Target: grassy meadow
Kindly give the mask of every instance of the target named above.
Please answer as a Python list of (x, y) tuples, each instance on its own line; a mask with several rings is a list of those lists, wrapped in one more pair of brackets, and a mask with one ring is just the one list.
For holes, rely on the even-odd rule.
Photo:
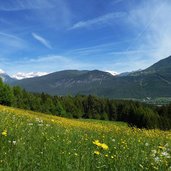
[(23, 110), (0, 106), (0, 171), (92, 171), (96, 170), (119, 171), (156, 170), (171, 171), (171, 131), (149, 130), (143, 130), (135, 128), (129, 128), (126, 124), (117, 122), (98, 121), (92, 120), (79, 120), (69, 119)]

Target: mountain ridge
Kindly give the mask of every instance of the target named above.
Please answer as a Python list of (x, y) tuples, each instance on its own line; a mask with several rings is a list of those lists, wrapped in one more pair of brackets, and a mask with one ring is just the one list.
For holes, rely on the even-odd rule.
[(81, 94), (88, 95), (90, 94), (104, 97), (113, 98), (133, 98), (156, 97), (171, 97), (171, 55), (169, 57), (159, 61), (146, 69), (139, 71), (127, 73), (124, 75), (118, 75), (114, 76), (108, 72), (97, 70), (91, 70), (93, 71), (85, 70), (65, 70), (52, 73), (43, 76), (31, 78), (20, 80), (15, 80), (8, 84), (14, 85), (18, 85), (24, 88), (29, 91), (34, 92), (39, 92), (39, 93), (43, 92), (47, 93), (51, 95), (58, 95), (62, 96), (67, 95), (74, 95)]

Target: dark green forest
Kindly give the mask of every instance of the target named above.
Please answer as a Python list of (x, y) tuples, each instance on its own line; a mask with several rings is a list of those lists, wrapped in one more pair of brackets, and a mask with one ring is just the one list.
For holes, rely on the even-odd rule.
[(138, 102), (134, 101), (122, 100), (114, 100), (103, 98), (96, 97), (91, 95), (87, 96), (83, 95), (71, 96), (51, 96), (47, 94), (43, 93), (32, 93), (28, 92), (21, 88), (17, 86), (11, 87), (9, 85), (5, 84), (0, 79), (0, 104), (34, 111), (55, 115), (63, 117), (76, 118), (95, 119), (115, 121), (120, 121), (127, 122), (130, 126), (134, 126), (140, 128), (144, 128), (151, 129), (156, 128), (160, 129), (165, 130), (171, 129), (171, 105), (166, 105), (159, 107)]

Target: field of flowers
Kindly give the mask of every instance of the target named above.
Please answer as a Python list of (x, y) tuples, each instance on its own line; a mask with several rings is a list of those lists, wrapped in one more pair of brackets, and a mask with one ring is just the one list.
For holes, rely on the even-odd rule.
[(134, 128), (129, 128), (126, 124), (120, 123), (102, 121), (86, 120), (78, 120), (62, 118), (29, 111), (21, 110), (8, 107), (0, 106), (0, 171), (79, 171), (109, 170), (117, 171), (158, 170), (167, 171), (171, 171), (171, 131), (147, 130), (142, 130)]

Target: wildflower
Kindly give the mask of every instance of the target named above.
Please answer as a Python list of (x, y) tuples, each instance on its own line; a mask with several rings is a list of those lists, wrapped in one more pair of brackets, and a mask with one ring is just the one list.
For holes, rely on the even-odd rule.
[(109, 148), (106, 144), (102, 143), (104, 144), (101, 144), (101, 146), (104, 150), (108, 150)]
[(93, 144), (94, 144), (100, 147), (101, 146), (101, 142), (100, 144), (99, 140), (95, 140), (94, 142), (93, 140)]
[(101, 153), (98, 151), (94, 151), (94, 154), (99, 155)]
[(99, 147), (100, 147), (104, 150), (108, 150), (110, 148), (104, 143), (100, 143), (99, 140), (95, 140), (94, 142), (93, 140), (93, 144), (94, 144)]
[(115, 142), (115, 139), (112, 139), (113, 142)]
[(162, 152), (161, 155), (167, 158), (171, 158), (170, 157), (169, 153), (165, 152)]
[(6, 129), (1, 133), (3, 136), (7, 136), (7, 130)]
[(160, 162), (160, 158), (159, 157), (155, 157), (154, 159), (156, 163), (159, 163)]
[(106, 154), (105, 157), (108, 157), (108, 154)]
[(145, 143), (145, 146), (149, 146), (149, 144), (147, 143)]
[(16, 141), (14, 140), (12, 141), (13, 145), (16, 145)]

